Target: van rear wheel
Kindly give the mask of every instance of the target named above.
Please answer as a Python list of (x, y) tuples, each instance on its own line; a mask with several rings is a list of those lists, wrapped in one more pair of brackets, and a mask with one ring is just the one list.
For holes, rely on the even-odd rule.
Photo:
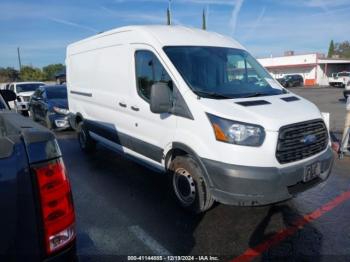
[(214, 201), (205, 182), (202, 172), (202, 170), (197, 163), (192, 157), (188, 156), (178, 156), (170, 163), (170, 170), (172, 174), (172, 184), (176, 199), (179, 204), (184, 208), (194, 213), (199, 213), (203, 212), (207, 210), (213, 205)]
[(92, 153), (96, 151), (96, 143), (91, 137), (83, 122), (80, 122), (77, 129), (78, 140), (81, 150), (87, 153)]

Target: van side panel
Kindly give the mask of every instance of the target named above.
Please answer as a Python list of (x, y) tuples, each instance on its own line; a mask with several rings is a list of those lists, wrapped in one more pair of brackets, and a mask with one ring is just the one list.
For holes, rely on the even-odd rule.
[(67, 83), (69, 95), (69, 104), (70, 110), (74, 113), (80, 113), (85, 119), (95, 121), (103, 129), (111, 130), (128, 133), (131, 124), (126, 121), (128, 112), (127, 108), (122, 106), (130, 100), (130, 91), (134, 83), (133, 64), (131, 62), (133, 58), (133, 54), (127, 44), (123, 43), (123, 39), (129, 39), (130, 32), (126, 32), (118, 34), (102, 37), (83, 44), (79, 47), (74, 47), (74, 53), (68, 54), (67, 61)]

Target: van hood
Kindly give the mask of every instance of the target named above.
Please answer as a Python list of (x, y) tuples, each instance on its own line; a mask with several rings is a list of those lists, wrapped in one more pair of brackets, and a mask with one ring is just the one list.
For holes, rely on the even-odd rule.
[(227, 119), (254, 124), (257, 124), (263, 127), (268, 131), (278, 131), (283, 126), (299, 122), (322, 118), (321, 112), (319, 110), (314, 104), (297, 95), (290, 93), (281, 95), (260, 97), (241, 99), (234, 99), (222, 100), (203, 98), (198, 100), (204, 108), (204, 111)]

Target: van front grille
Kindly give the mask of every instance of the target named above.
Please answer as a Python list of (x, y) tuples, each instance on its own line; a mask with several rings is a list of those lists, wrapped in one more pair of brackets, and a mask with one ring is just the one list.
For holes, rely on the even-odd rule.
[(282, 164), (288, 163), (304, 159), (312, 156), (326, 149), (328, 142), (328, 132), (326, 126), (322, 120), (313, 120), (311, 121), (303, 122), (285, 126), (280, 128), (277, 146), (276, 155), (277, 160)]

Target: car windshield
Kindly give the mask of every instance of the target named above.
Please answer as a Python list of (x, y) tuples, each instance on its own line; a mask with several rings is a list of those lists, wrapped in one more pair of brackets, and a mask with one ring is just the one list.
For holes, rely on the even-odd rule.
[(343, 73), (338, 73), (338, 76), (341, 77), (346, 76), (350, 76), (350, 73), (348, 72), (341, 72)]
[(44, 84), (40, 83), (31, 83), (29, 84), (18, 84), (16, 85), (17, 91), (17, 93), (25, 92), (29, 92), (34, 91), (38, 88)]
[(238, 98), (260, 96), (278, 95), (286, 92), (255, 59), (247, 52), (243, 50), (230, 48), (216, 47), (188, 46), (168, 46), (163, 49), (176, 68), (192, 90), (199, 96), (204, 97), (220, 99), (229, 98)]
[(48, 87), (46, 91), (47, 95), (47, 99), (67, 99), (67, 89), (64, 87)]

